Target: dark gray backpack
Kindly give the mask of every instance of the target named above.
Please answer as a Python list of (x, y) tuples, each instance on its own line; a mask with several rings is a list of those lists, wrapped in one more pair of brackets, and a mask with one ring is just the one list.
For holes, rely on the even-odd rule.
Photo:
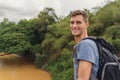
[[(91, 80), (97, 80), (98, 79), (99, 80), (120, 80), (120, 62), (119, 58), (115, 55), (115, 50), (114, 46), (113, 46), (109, 43), (103, 39), (101, 38), (92, 37), (88, 37), (82, 40), (88, 39), (93, 40), (97, 45), (97, 46), (99, 53), (99, 67), (97, 77), (97, 79), (93, 79)], [(94, 77), (93, 73), (92, 76), (93, 77)]]

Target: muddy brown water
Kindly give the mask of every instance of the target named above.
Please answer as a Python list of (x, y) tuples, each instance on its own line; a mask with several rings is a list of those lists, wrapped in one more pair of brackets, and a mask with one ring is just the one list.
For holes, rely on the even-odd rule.
[(29, 62), (18, 56), (13, 54), (9, 55), (0, 56), (0, 80), (51, 80), (51, 78), (50, 74), (46, 71), (39, 69), (36, 68), (35, 65), (30, 62)]

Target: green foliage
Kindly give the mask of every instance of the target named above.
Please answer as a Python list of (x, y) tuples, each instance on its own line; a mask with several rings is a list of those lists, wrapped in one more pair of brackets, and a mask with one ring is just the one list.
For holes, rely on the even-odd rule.
[[(0, 23), (0, 30), (1, 28), (0, 33), (0, 52), (13, 53), (19, 54), (20, 55), (24, 54), (24, 52), (30, 49), (31, 45), (29, 41), (26, 33), (30, 33), (26, 30), (25, 26), (23, 27), (18, 26), (19, 24), (19, 22), (17, 26), (15, 23), (11, 22), (7, 19), (6, 18), (3, 20), (4, 21)], [(26, 22), (25, 24), (27, 25)]]
[(42, 67), (45, 60), (44, 59), (44, 55), (43, 55), (39, 53), (38, 52), (35, 56), (35, 62), (34, 62), (37, 68), (41, 68)]
[(5, 33), (7, 34), (0, 35), (0, 51), (3, 52), (10, 53), (14, 53), (19, 54), (20, 53), (24, 53), (24, 51), (29, 49), (30, 47), (30, 42), (29, 44), (26, 40), (25, 42), (25, 38), (24, 34), (20, 33), (13, 33), (9, 34)]
[(0, 31), (5, 29), (6, 28), (15, 26), (17, 25), (13, 22), (11, 22), (7, 19), (9, 18), (4, 18), (2, 22), (0, 24)]
[(35, 42), (36, 40), (35, 44), (37, 44), (41, 43), (44, 38), (44, 37), (47, 32), (47, 26), (55, 22), (56, 19), (57, 21), (56, 15), (53, 9), (51, 8), (45, 8), (44, 10), (39, 13), (41, 14), (38, 14), (38, 18), (36, 18), (32, 20), (33, 22), (33, 27), (35, 38)]
[(120, 39), (120, 30), (119, 32), (120, 28), (120, 25), (116, 25), (109, 27), (106, 29), (105, 36), (111, 38), (112, 40), (119, 39)]
[(44, 50), (44, 53), (50, 53), (48, 54), (55, 53), (59, 53), (62, 48), (69, 45), (66, 44), (68, 44), (70, 40), (69, 39), (69, 38), (71, 35), (69, 28), (67, 25), (70, 25), (66, 22), (68, 22), (68, 19), (64, 19), (67, 21), (63, 21), (60, 23), (58, 23), (48, 26), (48, 33), (46, 33), (44, 40), (42, 43), (42, 48), (47, 50)]
[(118, 39), (112, 41), (112, 42), (115, 47), (117, 51), (117, 53), (120, 53), (120, 38)]
[(57, 57), (54, 61), (49, 64), (48, 69), (49, 70), (51, 71), (52, 76), (52, 80), (73, 80), (73, 72), (72, 61), (71, 54), (72, 56), (71, 51), (67, 50), (69, 49), (64, 48), (61, 52), (61, 53), (58, 58)]
[(116, 1), (114, 2), (112, 2), (106, 5), (102, 8), (100, 8), (97, 12), (91, 19), (92, 22), (90, 26), (90, 30), (92, 35), (99, 36), (103, 35), (106, 29), (110, 26), (120, 23), (120, 13), (119, 15), (120, 11), (120, 2)]

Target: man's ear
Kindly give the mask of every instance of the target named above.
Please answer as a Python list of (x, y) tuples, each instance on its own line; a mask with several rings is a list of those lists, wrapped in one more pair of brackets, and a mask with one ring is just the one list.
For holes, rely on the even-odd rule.
[(89, 26), (89, 22), (86, 22), (87, 29)]

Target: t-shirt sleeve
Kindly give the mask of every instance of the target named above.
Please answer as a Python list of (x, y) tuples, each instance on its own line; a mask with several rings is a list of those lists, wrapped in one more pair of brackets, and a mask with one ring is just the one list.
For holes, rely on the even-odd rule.
[(77, 53), (77, 59), (80, 60), (84, 60), (88, 61), (92, 63), (95, 63), (95, 57), (96, 59), (95, 54), (94, 47), (90, 44), (87, 42), (83, 42), (78, 46)]

